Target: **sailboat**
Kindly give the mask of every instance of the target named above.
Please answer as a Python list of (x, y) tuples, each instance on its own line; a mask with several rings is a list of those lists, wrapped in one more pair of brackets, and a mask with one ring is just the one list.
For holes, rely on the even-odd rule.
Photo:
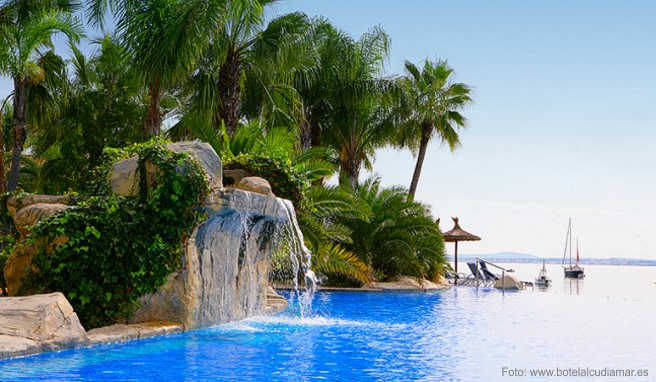
[[(564, 276), (571, 278), (580, 278), (584, 277), (584, 268), (580, 267), (579, 264), (580, 259), (579, 255), (578, 246), (578, 236), (577, 239), (577, 243), (576, 264), (572, 266), (572, 244), (571, 223), (571, 219), (569, 219), (568, 231), (567, 232), (565, 247), (562, 264), (564, 269)], [(567, 253), (569, 247), (569, 265), (567, 268), (565, 265), (565, 260)]]
[(535, 285), (539, 287), (548, 287), (551, 285), (552, 281), (547, 275), (547, 273), (545, 265), (545, 261), (543, 259), (543, 266), (538, 276), (535, 280)]

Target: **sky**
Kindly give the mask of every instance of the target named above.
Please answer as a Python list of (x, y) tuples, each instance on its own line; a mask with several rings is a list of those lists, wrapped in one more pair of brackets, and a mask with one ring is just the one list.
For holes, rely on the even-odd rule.
[[(481, 237), (482, 241), (459, 243), (459, 253), (484, 254), (511, 251), (549, 258), (562, 257), (569, 217), (572, 221), (574, 238), (579, 237), (581, 257), (656, 259), (656, 70), (656, 1), (560, 0), (459, 0), (405, 0), (294, 0), (277, 2), (274, 12), (281, 14), (299, 10), (312, 17), (323, 16), (355, 38), (378, 24), (391, 36), (392, 46), (385, 74), (401, 76), (405, 59), (419, 65), (424, 59), (446, 59), (455, 70), (455, 80), (472, 86), (475, 103), (461, 112), (468, 118), (468, 127), (459, 134), (462, 144), (454, 153), (436, 141), (430, 144), (415, 198), (430, 205), (444, 232), (453, 226), (450, 217), (459, 216), (462, 228)], [(373, 169), (385, 185), (409, 186), (415, 163), (410, 152), (379, 150)], [(0, 80), (0, 97), (10, 93), (9, 82)], [(453, 253), (453, 244), (447, 244), (448, 253)]]
[[(572, 218), (573, 236), (578, 236), (581, 257), (656, 258), (656, 21), (656, 2), (652, 1), (480, 0), (443, 1), (341, 0), (282, 1), (277, 10), (280, 14), (300, 10), (311, 16), (322, 16), (356, 38), (378, 24), (392, 37), (391, 54), (386, 70), (387, 74), (402, 74), (405, 59), (417, 64), (426, 59), (446, 59), (456, 72), (455, 80), (473, 86), (475, 104), (463, 110), (469, 125), (460, 135), (462, 144), (454, 153), (436, 141), (429, 146), (416, 198), (431, 205), (434, 216), (441, 218), (442, 231), (454, 227), (450, 217), (459, 216), (462, 228), (483, 238), (478, 242), (459, 243), (459, 253), (480, 254), (514, 251), (550, 258), (563, 256), (568, 219)], [(415, 161), (409, 152), (380, 150), (373, 167), (385, 186), (402, 185), (409, 188)], [(448, 253), (453, 253), (453, 244), (447, 244)]]

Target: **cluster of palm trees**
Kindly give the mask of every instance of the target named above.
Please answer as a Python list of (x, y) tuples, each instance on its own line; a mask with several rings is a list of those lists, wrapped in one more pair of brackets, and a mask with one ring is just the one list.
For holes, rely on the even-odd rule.
[[(81, 191), (93, 177), (93, 169), (102, 159), (103, 147), (118, 147), (164, 134), (168, 139), (201, 139), (209, 142), (225, 157), (259, 150), (267, 155), (282, 155), (307, 173), (309, 208), (300, 218), (319, 267), (367, 282), (376, 268), (385, 277), (400, 273), (429, 277), (444, 262), (442, 244), (426, 238), (440, 237), (427, 207), (413, 201), (429, 141), (439, 139), (453, 149), (459, 145), (458, 129), (467, 126), (461, 110), (472, 102), (470, 86), (453, 82), (453, 71), (445, 61), (426, 61), (419, 67), (407, 61), (405, 76), (382, 76), (382, 69), (389, 53), (390, 37), (378, 26), (356, 39), (322, 18), (311, 19), (299, 12), (270, 18), (269, 9), (276, 0), (88, 0), (84, 5), (73, 0), (2, 0), (0, 7), (0, 73), (13, 81), (13, 92), (0, 102), (0, 193), (20, 188), (35, 192), (59, 193), (71, 190)], [(360, 170), (371, 167), (377, 149), (385, 147), (411, 149), (418, 157), (409, 192), (402, 189), (382, 190), (376, 178), (360, 183)], [(92, 40), (97, 51), (86, 57), (77, 46), (85, 38), (81, 12), (89, 25), (104, 31), (104, 20), (113, 20), (116, 33)], [(53, 35), (65, 35), (73, 55), (67, 61), (54, 53)], [(339, 174), (340, 186), (325, 186), (322, 179), (334, 172)], [(351, 238), (362, 233), (372, 242), (354, 242)], [(5, 165), (5, 152), (10, 153), (9, 166)]]

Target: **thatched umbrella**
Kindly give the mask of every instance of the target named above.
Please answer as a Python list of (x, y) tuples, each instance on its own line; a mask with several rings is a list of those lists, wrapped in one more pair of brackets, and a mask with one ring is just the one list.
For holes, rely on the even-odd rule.
[[(459, 224), (457, 217), (452, 217), (455, 224), (453, 229), (447, 232), (443, 232), (443, 237), (445, 242), (455, 242), (455, 269), (456, 275), (458, 272), (458, 241), (478, 241), (482, 239), (477, 236), (462, 230)], [(439, 218), (437, 222), (439, 226)]]

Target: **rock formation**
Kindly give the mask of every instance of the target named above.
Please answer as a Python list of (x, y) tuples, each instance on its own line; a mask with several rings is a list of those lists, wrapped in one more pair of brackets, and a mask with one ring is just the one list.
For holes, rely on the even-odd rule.
[(506, 274), (505, 277), (499, 279), (495, 281), (495, 288), (499, 289), (512, 290), (520, 290), (524, 289), (522, 282), (514, 276)]
[[(13, 197), (9, 199), (8, 205), (13, 207), (8, 210), (13, 211), (14, 224), (20, 235), (18, 242), (8, 259), (4, 268), (4, 273), (7, 286), (7, 290), (10, 296), (16, 295), (21, 286), (21, 280), (31, 265), (32, 258), (38, 251), (39, 247), (43, 244), (42, 240), (26, 244), (26, 236), (29, 234), (31, 227), (39, 221), (47, 217), (71, 207), (58, 203), (66, 202), (68, 198), (63, 198), (44, 195), (31, 195), (20, 199)], [(59, 245), (65, 243), (67, 239), (64, 237), (59, 237), (54, 240), (53, 245)]]
[[(219, 158), (210, 145), (198, 142), (180, 142), (167, 146), (172, 150), (185, 152), (198, 159), (213, 188), (204, 203), (206, 219), (196, 227), (185, 245), (181, 270), (170, 275), (164, 286), (154, 293), (141, 298), (141, 306), (131, 320), (135, 325), (93, 331), (87, 336), (69, 304), (61, 293), (47, 295), (0, 299), (0, 349), (7, 349), (6, 354), (0, 351), (0, 358), (105, 341), (109, 338), (136, 338), (154, 333), (205, 327), (261, 314), (279, 312), (287, 307), (286, 301), (268, 286), (269, 261), (270, 253), (277, 243), (281, 227), (292, 225), (291, 232), (297, 231), (293, 206), (290, 201), (274, 197), (268, 182), (262, 178), (246, 177), (240, 179), (238, 188), (222, 188), (222, 166)], [(70, 207), (66, 205), (68, 198), (63, 196), (31, 195), (20, 199), (14, 198), (7, 202), (23, 240), (29, 232), (29, 227), (45, 217)], [(111, 189), (120, 195), (132, 195), (135, 190), (136, 158), (131, 158), (113, 165), (109, 178)], [(29, 267), (34, 248), (17, 246), (16, 255), (6, 264), (5, 275), (13, 292), (19, 288), (21, 275)], [(18, 314), (23, 309), (29, 319)], [(66, 238), (60, 238), (56, 245), (65, 242)], [(158, 171), (152, 165), (147, 171)], [(69, 336), (68, 331), (78, 331)]]
[(76, 314), (64, 295), (59, 292), (46, 295), (38, 295), (22, 297), (12, 297), (0, 298), (0, 351), (0, 358), (53, 350), (59, 350), (84, 345), (87, 340), (86, 332), (80, 323)]

